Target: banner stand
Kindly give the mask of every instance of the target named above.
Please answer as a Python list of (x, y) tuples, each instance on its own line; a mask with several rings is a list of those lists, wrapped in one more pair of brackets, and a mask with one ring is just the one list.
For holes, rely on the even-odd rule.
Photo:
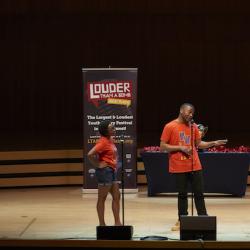
[[(124, 171), (123, 170), (124, 179), (124, 190), (127, 193), (134, 193), (138, 192), (137, 183), (137, 133), (136, 129), (137, 91), (137, 68), (82, 68), (83, 75), (84, 91), (83, 105), (84, 107), (83, 127), (84, 131), (83, 155), (84, 163), (84, 182), (82, 193), (97, 193), (97, 182), (95, 176), (95, 168), (88, 159), (87, 154), (91, 148), (95, 145), (100, 136), (98, 128), (101, 121), (108, 120), (112, 122), (116, 129), (116, 133), (114, 140), (118, 153), (117, 176), (119, 182), (121, 179), (121, 167), (123, 163)], [(123, 154), (121, 154), (122, 148), (123, 147)]]

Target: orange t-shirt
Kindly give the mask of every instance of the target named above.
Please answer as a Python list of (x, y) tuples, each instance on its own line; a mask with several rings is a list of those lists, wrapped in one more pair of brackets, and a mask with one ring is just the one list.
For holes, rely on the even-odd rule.
[(117, 154), (117, 149), (112, 139), (109, 139), (103, 136), (101, 136), (99, 140), (97, 142), (95, 146), (95, 149), (99, 156), (99, 161), (103, 161), (107, 163), (108, 165), (114, 169), (116, 169), (118, 155)]
[[(169, 153), (169, 172), (174, 173), (180, 173), (200, 170), (202, 168), (195, 145), (195, 141), (201, 139), (196, 123), (193, 126), (193, 138), (194, 142), (193, 153), (194, 158), (193, 163), (193, 170), (192, 167), (192, 158), (184, 153), (180, 151), (174, 151)], [(183, 123), (178, 122), (177, 120), (174, 120), (165, 125), (161, 137), (161, 141), (162, 141), (168, 144), (173, 145), (191, 146), (191, 127)]]

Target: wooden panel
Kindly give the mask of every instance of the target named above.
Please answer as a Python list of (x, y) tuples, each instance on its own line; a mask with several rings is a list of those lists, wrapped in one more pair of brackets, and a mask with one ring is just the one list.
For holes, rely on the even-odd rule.
[(55, 164), (49, 163), (51, 164), (31, 164), (9, 165), (4, 165), (0, 166), (0, 174), (15, 173), (23, 173), (52, 172), (56, 172), (75, 171), (83, 171), (83, 164), (81, 163), (53, 163)]
[(0, 179), (0, 187), (5, 187), (32, 186), (54, 185), (62, 185), (79, 184), (83, 184), (83, 177), (81, 176), (55, 176), (57, 177), (51, 176), (53, 177), (39, 177), (19, 178), (14, 178)]
[(66, 158), (82, 158), (83, 156), (83, 151), (81, 150), (45, 150), (41, 151), (40, 150), (36, 151), (12, 151), (0, 152), (0, 160), (13, 160), (42, 159), (47, 159)]
[(142, 162), (137, 162), (137, 170), (142, 171), (140, 170), (144, 170), (144, 163)]
[(138, 175), (137, 178), (137, 184), (146, 184), (147, 182), (146, 176), (144, 175)]

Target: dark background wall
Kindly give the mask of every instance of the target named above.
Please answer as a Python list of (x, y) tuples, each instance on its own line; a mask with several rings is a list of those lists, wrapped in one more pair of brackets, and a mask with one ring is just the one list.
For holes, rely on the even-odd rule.
[(142, 1), (128, 0), (124, 1), (110, 0), (85, 0), (80, 1), (70, 0), (53, 1), (39, 0), (8, 1), (0, 1), (0, 112), (1, 116), (0, 129), (0, 145), (2, 150), (42, 148), (82, 148), (83, 112), (82, 67), (138, 67), (138, 146), (159, 144), (159, 138), (164, 124), (177, 116), (180, 104), (187, 101), (193, 103), (196, 107), (195, 121), (209, 126), (207, 139), (229, 138), (230, 145), (250, 144), (249, 86), (250, 78), (250, 1), (221, 1), (196, 0), (185, 1), (177, 0), (148, 0)]

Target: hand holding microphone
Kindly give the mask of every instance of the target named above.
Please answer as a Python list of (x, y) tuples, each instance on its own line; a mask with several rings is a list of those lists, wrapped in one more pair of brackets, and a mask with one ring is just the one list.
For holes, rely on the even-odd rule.
[(180, 151), (184, 153), (184, 154), (191, 155), (192, 151), (192, 148), (189, 146), (180, 146)]

